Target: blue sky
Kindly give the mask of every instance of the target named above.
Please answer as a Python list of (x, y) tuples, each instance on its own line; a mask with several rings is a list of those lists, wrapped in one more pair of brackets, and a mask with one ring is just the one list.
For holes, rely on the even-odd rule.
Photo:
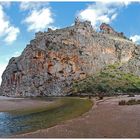
[[(8, 62), (11, 57), (20, 55), (23, 50), (29, 42), (34, 36), (35, 32), (40, 31), (45, 31), (49, 27), (53, 28), (51, 29), (61, 28), (72, 25), (76, 16), (78, 16), (81, 20), (90, 20), (94, 29), (98, 30), (99, 25), (103, 22), (109, 23), (113, 28), (120, 32), (124, 32), (125, 35), (130, 38), (135, 42), (140, 42), (140, 2), (128, 2), (105, 2), (107, 3), (100, 2), (0, 2), (0, 60), (0, 77)], [(1, 83), (1, 78), (0, 81)]]

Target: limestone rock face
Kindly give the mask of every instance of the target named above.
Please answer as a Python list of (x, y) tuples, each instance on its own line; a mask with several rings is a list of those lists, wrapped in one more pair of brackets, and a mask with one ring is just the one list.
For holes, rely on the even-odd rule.
[(124, 32), (119, 33), (114, 30), (109, 24), (103, 23), (100, 25), (100, 29), (102, 33), (115, 35), (116, 36), (121, 37), (125, 39), (126, 39), (126, 38), (123, 33)]
[(136, 75), (140, 77), (140, 46), (136, 46), (136, 47), (133, 53), (133, 57), (127, 62), (129, 63), (125, 63), (121, 68), (121, 70), (127, 73), (134, 73), (132, 74)]
[(69, 93), (72, 81), (77, 80), (83, 79), (89, 75), (93, 74), (100, 70), (105, 66), (109, 64), (113, 64), (116, 62), (125, 62), (129, 61), (132, 57), (135, 49), (135, 45), (130, 41), (122, 37), (115, 34), (106, 33), (98, 32), (100, 33), (95, 32), (91, 25), (89, 21), (81, 22), (76, 20), (75, 25), (70, 27), (54, 30), (49, 29), (48, 32), (39, 32), (35, 34), (35, 39), (30, 41), (30, 42), (19, 57), (11, 58), (7, 67), (2, 76), (1, 93), (8, 96), (58, 96), (63, 96)]

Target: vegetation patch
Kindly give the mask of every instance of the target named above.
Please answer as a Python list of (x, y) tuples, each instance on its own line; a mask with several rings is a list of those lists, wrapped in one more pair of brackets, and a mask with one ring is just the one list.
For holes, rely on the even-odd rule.
[(124, 72), (120, 70), (120, 64), (113, 64), (115, 65), (110, 65), (105, 68), (95, 75), (89, 77), (80, 81), (77, 81), (73, 82), (73, 92), (76, 96), (77, 93), (81, 94), (82, 93), (91, 93), (94, 95), (98, 94), (96, 93), (102, 94), (100, 93), (107, 95), (112, 95), (118, 93), (139, 93), (140, 91), (140, 78), (130, 73), (124, 73)]
[(131, 93), (127, 96), (130, 97), (135, 97), (135, 95)]
[(119, 101), (119, 105), (135, 105), (140, 104), (140, 100), (132, 99), (127, 101), (123, 100)]

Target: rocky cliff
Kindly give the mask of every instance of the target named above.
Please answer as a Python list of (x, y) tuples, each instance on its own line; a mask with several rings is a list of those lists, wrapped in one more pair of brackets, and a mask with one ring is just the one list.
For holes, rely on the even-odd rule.
[(134, 43), (127, 39), (121, 33), (117, 33), (116, 31), (106, 24), (101, 25), (101, 32), (96, 32), (92, 27), (90, 21), (79, 22), (81, 21), (76, 20), (74, 26), (69, 27), (61, 29), (54, 30), (48, 29), (48, 32), (39, 32), (35, 34), (35, 39), (30, 41), (30, 42), (19, 57), (11, 58), (7, 67), (2, 76), (1, 93), (8, 96), (41, 96), (39, 95), (53, 96), (66, 95), (70, 90), (71, 85), (72, 81), (82, 79), (97, 72), (107, 65), (116, 63), (117, 62), (125, 63), (129, 61), (129, 60), (133, 61), (134, 54), (136, 50), (136, 47)]
[(137, 76), (140, 77), (140, 46), (139, 45), (137, 46), (136, 47), (133, 53), (133, 57), (126, 63), (122, 65), (121, 70), (125, 72), (126, 73), (132, 73)]

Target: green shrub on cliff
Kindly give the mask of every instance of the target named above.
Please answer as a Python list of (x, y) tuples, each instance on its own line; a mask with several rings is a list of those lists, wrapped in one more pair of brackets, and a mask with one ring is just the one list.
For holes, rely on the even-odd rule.
[(122, 72), (119, 68), (120, 67), (119, 64), (113, 64), (115, 65), (110, 65), (102, 70), (101, 71), (101, 72), (97, 74), (80, 81), (74, 82), (73, 85), (73, 92), (76, 93), (91, 93), (96, 94), (94, 93), (99, 93), (112, 94), (110, 95), (117, 93), (127, 93), (136, 92), (140, 92), (140, 78), (130, 73), (126, 73)]

